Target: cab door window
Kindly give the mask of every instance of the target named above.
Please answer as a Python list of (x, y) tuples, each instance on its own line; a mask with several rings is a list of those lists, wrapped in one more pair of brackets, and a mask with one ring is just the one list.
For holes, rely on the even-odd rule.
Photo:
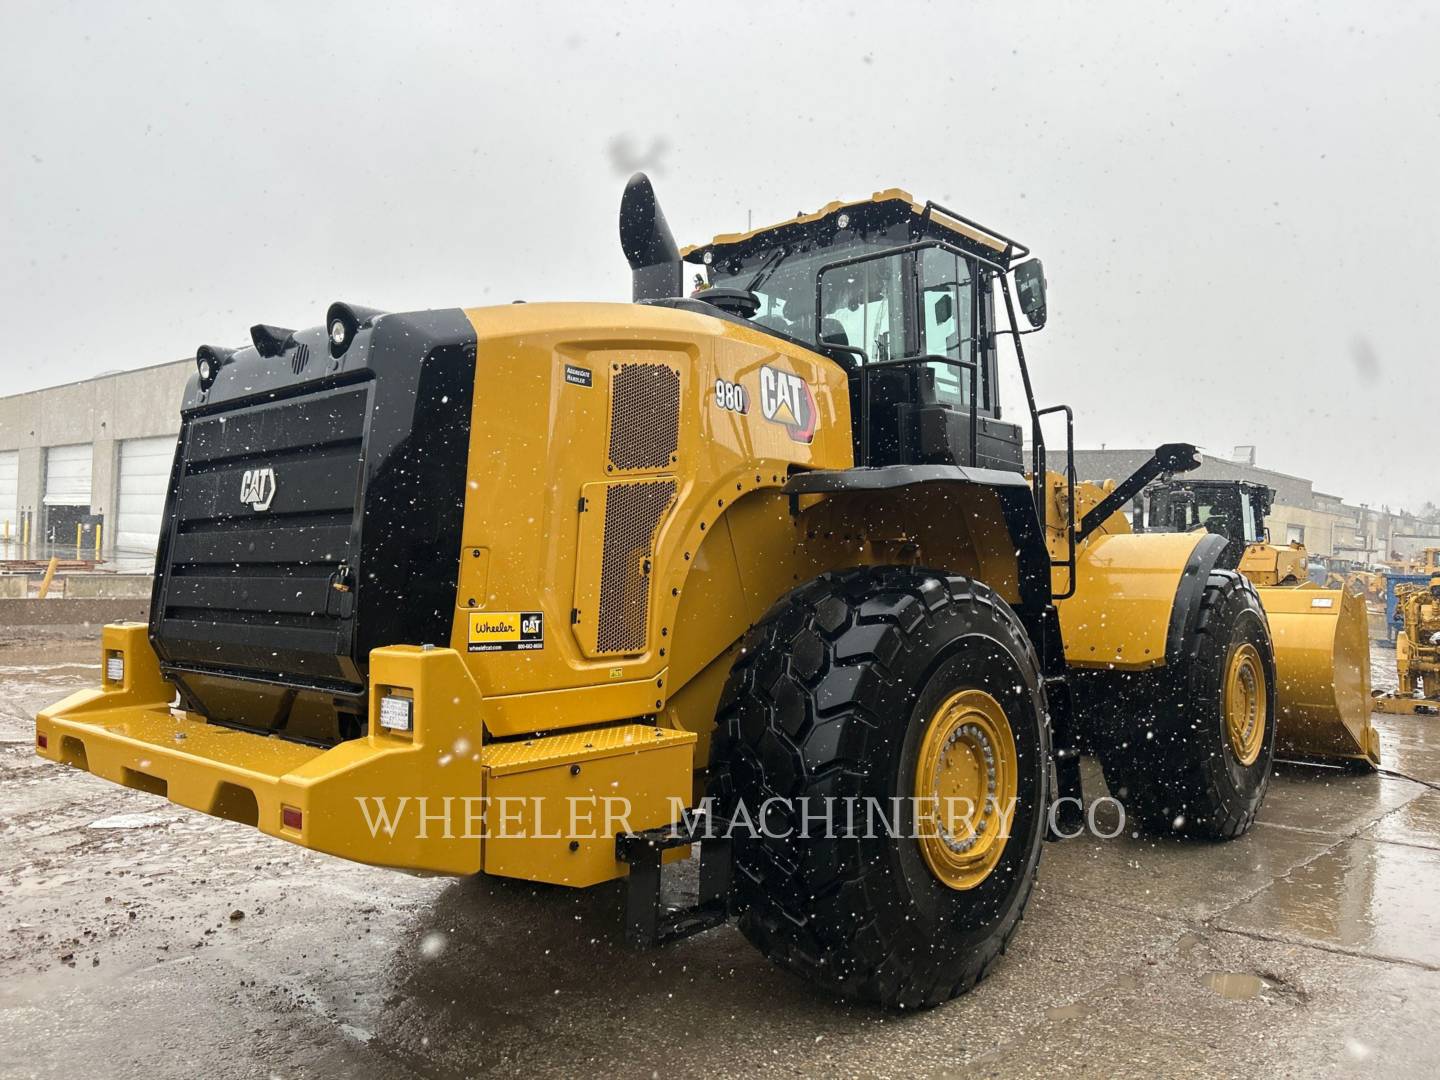
[(904, 256), (898, 255), (834, 268), (825, 272), (821, 279), (821, 339), (833, 342), (841, 342), (863, 350), (868, 361), (873, 363), (902, 358), (905, 353), (906, 327), (902, 268)]
[[(921, 315), (920, 352), (925, 355), (939, 356), (974, 363), (977, 355), (975, 320), (976, 292), (973, 269), (970, 261), (954, 253), (937, 248), (926, 248), (917, 253), (917, 274)], [(966, 369), (932, 361), (929, 366), (936, 402), (956, 406), (969, 407), (970, 372)], [(982, 404), (988, 400), (984, 370), (978, 372), (979, 397)]]

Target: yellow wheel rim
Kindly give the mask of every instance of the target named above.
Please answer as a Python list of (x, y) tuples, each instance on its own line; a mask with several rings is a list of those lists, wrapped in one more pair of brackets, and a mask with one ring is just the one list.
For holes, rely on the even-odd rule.
[(1261, 751), (1266, 723), (1267, 694), (1266, 676), (1259, 652), (1252, 644), (1244, 643), (1232, 652), (1225, 679), (1223, 708), (1228, 739), (1232, 750), (1241, 764), (1248, 766), (1257, 760)]
[(1003, 852), (1014, 817), (1018, 781), (1015, 742), (1004, 711), (997, 700), (985, 691), (967, 688), (947, 698), (928, 720), (919, 751), (914, 783), (917, 839), (926, 863), (939, 882), (952, 889), (965, 890), (979, 886), (995, 868)]

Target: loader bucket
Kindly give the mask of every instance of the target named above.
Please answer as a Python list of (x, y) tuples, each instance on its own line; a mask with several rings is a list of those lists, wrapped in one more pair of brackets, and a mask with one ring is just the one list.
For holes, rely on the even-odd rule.
[(1326, 589), (1307, 584), (1257, 588), (1268, 618), (1274, 645), (1277, 679), (1276, 752), (1318, 761), (1374, 767), (1379, 765), (1379, 738), (1371, 723), (1371, 704), (1367, 613), (1363, 599), (1343, 589)]

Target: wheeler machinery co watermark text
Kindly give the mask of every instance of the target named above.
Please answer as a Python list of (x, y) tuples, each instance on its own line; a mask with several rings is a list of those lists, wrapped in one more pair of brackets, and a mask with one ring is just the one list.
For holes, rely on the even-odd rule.
[[(668, 802), (673, 835), (696, 839), (750, 837), (777, 840), (828, 838), (936, 837), (967, 842), (994, 834), (1008, 838), (1020, 803), (1014, 797), (1003, 806), (988, 798), (982, 805), (964, 797), (857, 797), (793, 798), (772, 797), (753, 807), (739, 801), (722, 815), (709, 797), (693, 808), (674, 796)], [(633, 802), (624, 796), (419, 796), (355, 796), (371, 838), (409, 836), (422, 840), (443, 839), (609, 840), (632, 832)], [(1068, 838), (1086, 833), (1107, 840), (1125, 832), (1126, 814), (1120, 801), (1105, 795), (1087, 806), (1074, 797), (1057, 798), (1046, 809), (1050, 833)], [(1114, 808), (1113, 820), (1108, 826), (1098, 816), (1106, 805)]]

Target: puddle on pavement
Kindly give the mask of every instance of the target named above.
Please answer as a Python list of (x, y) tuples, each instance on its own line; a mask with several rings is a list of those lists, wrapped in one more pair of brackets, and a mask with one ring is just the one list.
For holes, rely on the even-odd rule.
[(1077, 1002), (1069, 1005), (1049, 1008), (1045, 1011), (1046, 1018), (1051, 1021), (1062, 1021), (1078, 1019), (1087, 1015), (1089, 1011), (1088, 1007), (1082, 1003)]
[(1378, 958), (1397, 958), (1432, 967), (1440, 966), (1440, 908), (1433, 899), (1440, 891), (1440, 851), (1401, 844), (1352, 839), (1290, 873), (1224, 916), (1224, 925), (1267, 935), (1313, 940)]
[(1227, 1000), (1249, 1000), (1258, 997), (1267, 987), (1267, 983), (1259, 977), (1252, 974), (1242, 973), (1213, 972), (1205, 975), (1204, 982), (1208, 988)]

